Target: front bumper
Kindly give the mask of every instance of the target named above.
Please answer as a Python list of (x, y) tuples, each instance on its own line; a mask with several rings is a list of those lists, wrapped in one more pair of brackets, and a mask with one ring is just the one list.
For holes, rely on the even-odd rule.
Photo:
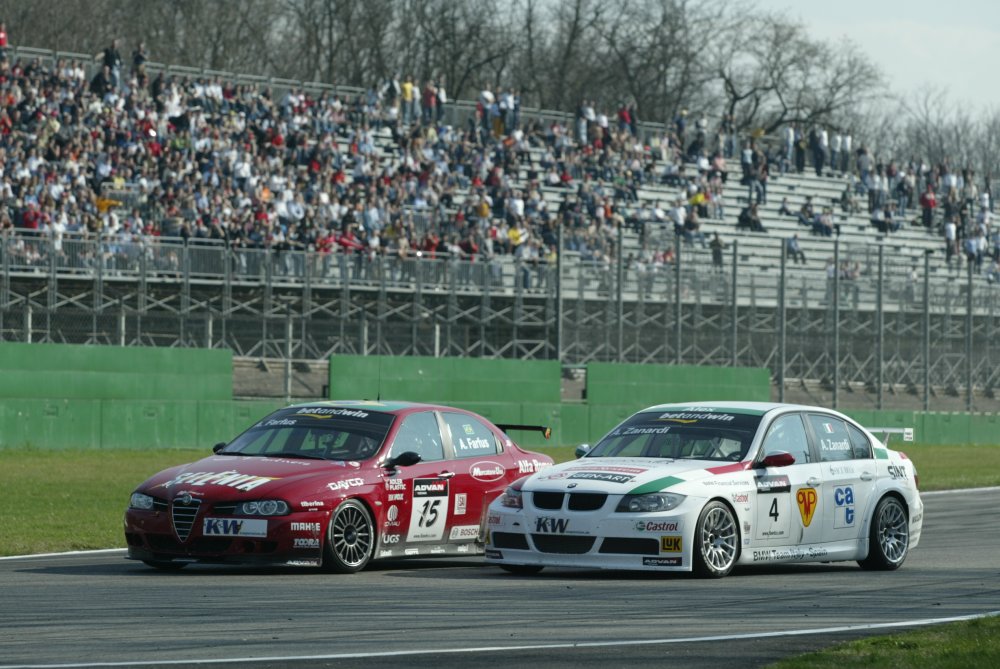
[(691, 571), (691, 533), (685, 516), (674, 511), (662, 514), (617, 514), (613, 518), (607, 515), (546, 513), (511, 509), (495, 505), (490, 507), (485, 555), (487, 563), (497, 565), (520, 565), (624, 570)]
[(212, 513), (198, 514), (188, 526), (179, 528), (168, 511), (128, 509), (124, 518), (124, 532), (128, 551), (127, 558), (149, 562), (193, 562), (264, 565), (315, 566), (321, 565), (323, 539), (330, 513), (320, 511), (304, 511), (278, 517), (258, 518), (230, 517)]

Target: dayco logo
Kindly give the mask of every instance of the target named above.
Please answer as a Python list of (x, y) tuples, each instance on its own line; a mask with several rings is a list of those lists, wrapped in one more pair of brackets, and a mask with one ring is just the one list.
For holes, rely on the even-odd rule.
[(364, 480), (360, 478), (351, 478), (338, 481), (332, 482), (327, 485), (328, 489), (332, 491), (345, 490), (357, 486), (364, 485)]
[(642, 532), (677, 532), (680, 528), (680, 524), (676, 521), (638, 521), (635, 526), (635, 530)]
[(804, 527), (809, 527), (817, 506), (817, 494), (815, 488), (802, 488), (797, 492), (796, 497)]
[(506, 471), (504, 467), (498, 463), (490, 461), (481, 461), (473, 464), (470, 469), (470, 473), (474, 479), (483, 482), (490, 482), (498, 480), (504, 476)]

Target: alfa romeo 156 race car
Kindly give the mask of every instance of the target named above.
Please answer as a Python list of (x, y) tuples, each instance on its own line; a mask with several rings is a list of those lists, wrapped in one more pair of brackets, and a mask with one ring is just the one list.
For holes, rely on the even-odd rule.
[(919, 542), (923, 513), (915, 467), (905, 454), (891, 450), (867, 430), (843, 414), (816, 407), (767, 403), (716, 403), (659, 405), (642, 410), (614, 428), (582, 457), (518, 479), (489, 507), (486, 561), (516, 573), (534, 573), (548, 566), (635, 570), (692, 571), (704, 577), (724, 577), (737, 565), (814, 561), (857, 561), (866, 569), (895, 570)]
[(297, 405), (271, 413), (227, 444), (217, 444), (211, 457), (160, 472), (134, 489), (123, 521), (129, 557), (160, 569), (176, 569), (192, 562), (243, 563), (324, 567), (337, 572), (358, 572), (374, 559), (409, 556), (482, 554), (486, 505), (516, 479), (552, 464), (550, 457), (520, 449), (504, 430), (545, 428), (530, 426), (497, 426), (474, 413), (450, 407), (398, 402), (340, 401)]

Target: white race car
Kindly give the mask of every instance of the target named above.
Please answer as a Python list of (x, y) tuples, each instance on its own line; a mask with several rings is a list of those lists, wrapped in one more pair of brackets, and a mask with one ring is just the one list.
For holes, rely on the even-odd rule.
[(659, 405), (642, 410), (614, 428), (580, 459), (542, 469), (513, 483), (488, 507), (487, 561), (513, 573), (534, 573), (546, 566), (634, 570), (691, 571), (706, 577), (724, 577), (736, 566), (763, 563), (857, 561), (866, 569), (896, 570), (919, 541), (923, 514), (915, 466), (904, 454), (890, 449), (847, 416), (824, 408), (774, 403), (712, 403)]

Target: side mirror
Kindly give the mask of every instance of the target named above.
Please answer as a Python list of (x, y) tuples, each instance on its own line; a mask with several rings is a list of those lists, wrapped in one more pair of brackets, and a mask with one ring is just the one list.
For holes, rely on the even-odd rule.
[(575, 450), (575, 457), (579, 458), (583, 457), (591, 451), (591, 446), (588, 444), (580, 444)]
[(794, 456), (786, 452), (780, 451), (767, 454), (760, 463), (760, 466), (767, 467), (785, 467), (794, 464), (795, 460)]
[(394, 457), (388, 459), (383, 463), (383, 467), (389, 469), (394, 469), (400, 466), (411, 466), (421, 462), (421, 456), (415, 452), (411, 451), (406, 451)]
[(218, 453), (226, 447), (227, 443), (225, 442), (220, 442), (215, 444), (212, 448), (213, 453), (217, 454)]

